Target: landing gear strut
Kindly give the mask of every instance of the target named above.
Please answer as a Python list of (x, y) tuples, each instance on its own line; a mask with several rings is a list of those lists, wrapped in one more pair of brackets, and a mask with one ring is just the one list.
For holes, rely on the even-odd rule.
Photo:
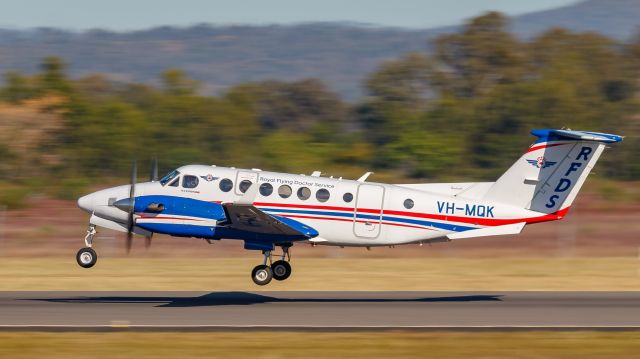
[(263, 286), (269, 284), (273, 278), (279, 281), (287, 279), (291, 275), (292, 269), (289, 263), (290, 257), (289, 249), (290, 245), (282, 246), (283, 252), (281, 259), (274, 262), (272, 260), (272, 251), (263, 251), (264, 259), (263, 264), (255, 267), (252, 272), (252, 279), (255, 284)]
[(94, 235), (97, 233), (95, 227), (95, 225), (91, 224), (88, 229), (84, 240), (86, 247), (80, 249), (77, 253), (76, 258), (77, 262), (81, 267), (86, 268), (90, 268), (94, 266), (97, 261), (97, 253), (91, 248)]

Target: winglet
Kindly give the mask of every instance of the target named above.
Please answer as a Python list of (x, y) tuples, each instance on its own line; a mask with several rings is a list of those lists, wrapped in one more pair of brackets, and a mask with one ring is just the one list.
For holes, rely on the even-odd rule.
[(365, 182), (368, 177), (375, 172), (367, 172), (361, 176), (357, 181), (360, 182)]
[(256, 197), (258, 192), (258, 187), (256, 184), (252, 184), (247, 190), (242, 197), (235, 202), (235, 204), (248, 205), (252, 205), (255, 200)]

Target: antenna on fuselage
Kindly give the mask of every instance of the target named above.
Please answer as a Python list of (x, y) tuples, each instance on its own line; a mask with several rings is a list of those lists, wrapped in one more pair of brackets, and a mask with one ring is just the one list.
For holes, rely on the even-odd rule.
[(365, 182), (368, 177), (375, 172), (367, 172), (361, 176), (357, 181), (360, 182)]

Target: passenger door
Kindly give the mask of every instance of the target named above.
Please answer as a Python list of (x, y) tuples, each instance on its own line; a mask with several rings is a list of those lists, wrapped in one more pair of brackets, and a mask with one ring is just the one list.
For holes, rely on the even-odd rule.
[(258, 173), (256, 172), (244, 171), (238, 171), (235, 186), (235, 193), (238, 195), (242, 195), (245, 193), (241, 191), (241, 186), (243, 181), (249, 181), (253, 184), (256, 184), (258, 180)]
[(354, 211), (354, 234), (359, 237), (372, 238), (377, 238), (381, 232), (382, 210), (385, 189), (383, 186), (366, 184), (363, 184), (358, 187), (355, 210)]

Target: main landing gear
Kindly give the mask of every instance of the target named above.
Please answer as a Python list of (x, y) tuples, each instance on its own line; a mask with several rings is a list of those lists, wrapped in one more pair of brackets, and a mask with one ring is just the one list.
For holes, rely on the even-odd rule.
[[(283, 281), (290, 277), (292, 271), (292, 267), (289, 263), (290, 259), (289, 246), (282, 246), (283, 252), (281, 259), (274, 262), (272, 259), (272, 251), (263, 251), (264, 259), (264, 263), (255, 267), (252, 272), (251, 276), (255, 284), (263, 286), (269, 284), (272, 279)], [(270, 266), (266, 264), (270, 262)]]
[(95, 225), (91, 224), (88, 229), (85, 238), (85, 243), (86, 247), (80, 249), (77, 253), (76, 258), (77, 262), (81, 267), (86, 268), (90, 268), (94, 266), (97, 261), (97, 253), (91, 248), (94, 235), (97, 233), (95, 227)]

